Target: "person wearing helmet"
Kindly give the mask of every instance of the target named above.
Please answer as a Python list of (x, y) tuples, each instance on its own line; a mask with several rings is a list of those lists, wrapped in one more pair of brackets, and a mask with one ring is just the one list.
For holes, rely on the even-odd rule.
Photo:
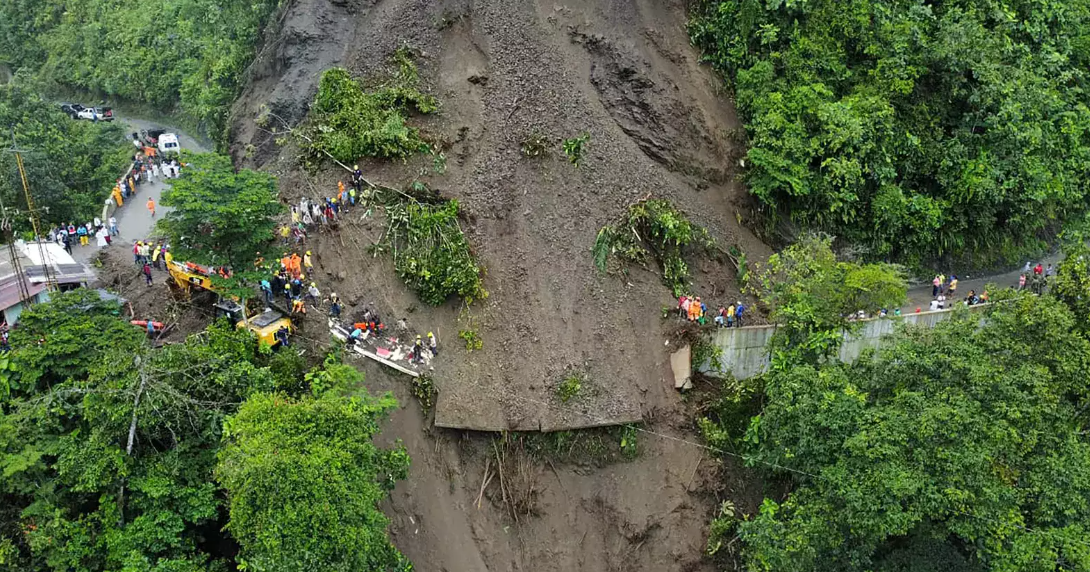
[(738, 301), (736, 305), (735, 314), (735, 327), (742, 327), (743, 323), (743, 318), (744, 312), (746, 308), (742, 301)]
[(353, 168), (352, 178), (352, 182), (357, 192), (362, 192), (362, 188), (363, 180), (362, 173), (358, 165), (354, 165)]
[(338, 297), (336, 293), (332, 293), (330, 299), (330, 316), (335, 319), (339, 319), (341, 312), (341, 306)]
[(423, 343), (420, 335), (417, 335), (412, 350), (411, 356), (411, 360), (415, 363), (420, 363), (422, 360)]
[(429, 331), (427, 335), (429, 344), (429, 348), (433, 358), (438, 355), (437, 341), (433, 333)]
[(320, 292), (317, 287), (315, 282), (311, 282), (307, 292), (306, 298), (314, 304), (317, 305), (320, 298)]
[(306, 252), (303, 258), (303, 266), (306, 271), (311, 271), (313, 266), (312, 261), (312, 255), (311, 251), (306, 251)]

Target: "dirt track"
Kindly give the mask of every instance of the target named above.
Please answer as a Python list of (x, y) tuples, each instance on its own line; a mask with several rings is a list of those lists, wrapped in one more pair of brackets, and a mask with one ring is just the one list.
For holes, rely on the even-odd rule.
[[(692, 415), (671, 385), (664, 342), (670, 325), (660, 320), (660, 308), (673, 303), (657, 272), (635, 269), (627, 276), (599, 276), (589, 255), (597, 230), (618, 216), (633, 201), (648, 194), (671, 199), (726, 246), (738, 245), (755, 261), (769, 251), (738, 222), (748, 216), (746, 197), (734, 179), (737, 120), (715, 77), (700, 66), (684, 32), (684, 2), (651, 0), (562, 2), (384, 0), (361, 2), (298, 0), (287, 7), (253, 67), (251, 84), (234, 108), (232, 151), (238, 161), (279, 174), (284, 199), (330, 194), (344, 172), (330, 166), (313, 175), (300, 168), (290, 143), (282, 147), (253, 123), (263, 106), (293, 124), (303, 119), (322, 69), (341, 64), (362, 77), (378, 72), (389, 54), (404, 43), (422, 52), (422, 76), (444, 105), (439, 116), (415, 119), (427, 136), (446, 147), (446, 171), (437, 175), (428, 156), (401, 163), (359, 162), (369, 179), (400, 187), (418, 178), (464, 205), (463, 225), (487, 272), (484, 284), (491, 296), (471, 309), (485, 348), (466, 355), (455, 335), (469, 321), (453, 303), (437, 308), (426, 307), (398, 281), (387, 257), (372, 258), (366, 247), (381, 236), (382, 221), (355, 211), (338, 234), (321, 234), (309, 241), (322, 291), (337, 291), (352, 312), (373, 301), (389, 322), (404, 316), (417, 331), (435, 330), (445, 349), (436, 362), (440, 417), (469, 426), (497, 429), (533, 429), (591, 425), (642, 416), (652, 420), (649, 427), (668, 436), (694, 440)], [(394, 390), (405, 405), (383, 431), (384, 439), (404, 439), (414, 460), (409, 480), (399, 486), (390, 505), (396, 544), (423, 570), (696, 570), (710, 568), (702, 556), (706, 523), (717, 500), (685, 490), (702, 450), (659, 437), (641, 436), (644, 453), (635, 461), (601, 468), (544, 467), (541, 514), (517, 525), (496, 506), (473, 507), (485, 468), (480, 440), (449, 431), (424, 432), (428, 424), (400, 380), (363, 363), (373, 388)], [(696, 290), (713, 304), (740, 298), (732, 268), (707, 260), (693, 262)], [(584, 396), (566, 405), (555, 398), (555, 386), (569, 367), (585, 369), (590, 381)], [(554, 155), (538, 160), (523, 158), (519, 143), (536, 128), (555, 139)], [(589, 155), (580, 169), (570, 166), (559, 151), (559, 139), (590, 133)], [(759, 498), (740, 480), (730, 495), (749, 510)]]

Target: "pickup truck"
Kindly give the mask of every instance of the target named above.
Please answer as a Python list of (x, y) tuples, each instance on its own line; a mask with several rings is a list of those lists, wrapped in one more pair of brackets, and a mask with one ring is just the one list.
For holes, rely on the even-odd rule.
[(77, 118), (80, 119), (91, 120), (108, 121), (113, 121), (114, 117), (112, 112), (112, 108), (106, 107), (100, 108), (85, 108), (77, 112)]

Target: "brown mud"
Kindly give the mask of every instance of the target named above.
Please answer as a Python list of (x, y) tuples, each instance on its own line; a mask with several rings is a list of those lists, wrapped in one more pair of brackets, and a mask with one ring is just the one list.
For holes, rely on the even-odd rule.
[[(677, 324), (661, 319), (661, 309), (675, 303), (655, 267), (602, 276), (589, 253), (599, 229), (647, 194), (672, 201), (725, 247), (738, 246), (752, 261), (765, 258), (770, 250), (744, 226), (752, 205), (735, 177), (741, 127), (719, 79), (702, 66), (685, 33), (685, 2), (678, 0), (494, 1), (446, 0), (294, 0), (270, 27), (242, 98), (234, 106), (230, 149), (238, 164), (277, 173), (284, 201), (330, 195), (347, 172), (328, 164), (313, 173), (304, 168), (286, 130), (304, 120), (322, 70), (342, 65), (361, 78), (381, 74), (392, 51), (405, 44), (420, 54), (421, 80), (444, 106), (438, 115), (412, 119), (445, 153), (445, 169), (425, 155), (403, 162), (359, 161), (367, 179), (400, 188), (417, 179), (462, 204), (462, 226), (482, 264), (489, 296), (467, 308), (452, 301), (438, 308), (425, 305), (397, 279), (388, 256), (369, 249), (383, 234), (382, 212), (351, 211), (337, 232), (315, 233), (307, 242), (317, 266), (314, 276), (323, 293), (338, 292), (350, 317), (372, 302), (388, 324), (403, 318), (416, 333), (436, 332), (442, 349), (433, 366), (440, 397), (435, 412), (425, 416), (409, 394), (408, 381), (372, 363), (359, 362), (373, 390), (393, 390), (403, 404), (383, 430), (383, 440), (403, 440), (413, 458), (409, 479), (399, 485), (387, 507), (396, 544), (422, 570), (637, 570), (656, 571), (711, 570), (703, 554), (707, 524), (720, 499), (700, 490), (715, 470), (735, 486), (724, 492), (748, 512), (759, 502), (761, 489), (737, 467), (718, 467), (697, 444), (692, 411), (672, 386), (666, 341)], [(599, 468), (537, 463), (536, 514), (515, 521), (494, 481), (475, 506), (491, 451), (489, 436), (433, 428), (432, 414), (444, 425), (493, 430), (544, 430), (593, 426), (642, 419), (654, 434), (641, 433), (639, 458)], [(712, 308), (741, 298), (733, 267), (723, 260), (690, 259), (694, 288)], [(576, 399), (562, 404), (555, 391), (567, 370), (585, 371), (587, 385)], [(586, 160), (576, 169), (560, 151), (560, 140), (590, 133)], [(551, 155), (535, 159), (523, 157), (520, 145), (535, 130), (551, 138)], [(484, 342), (481, 351), (466, 352), (457, 332), (475, 328)], [(271, 112), (278, 120), (261, 128), (258, 119)]]

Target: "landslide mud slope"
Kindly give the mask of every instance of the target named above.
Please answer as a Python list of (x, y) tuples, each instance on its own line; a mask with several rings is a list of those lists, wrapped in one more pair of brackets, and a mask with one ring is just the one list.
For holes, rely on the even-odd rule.
[[(399, 187), (418, 179), (462, 203), (463, 227), (487, 271), (485, 285), (491, 295), (468, 311), (484, 342), (483, 350), (466, 354), (456, 333), (471, 321), (454, 302), (438, 308), (426, 307), (398, 280), (388, 259), (367, 250), (383, 233), (382, 218), (355, 212), (339, 233), (317, 234), (307, 243), (318, 259), (315, 277), (323, 292), (336, 291), (348, 304), (348, 315), (373, 302), (389, 323), (404, 317), (417, 332), (436, 331), (444, 349), (433, 365), (440, 393), (436, 422), (481, 429), (549, 429), (597, 425), (643, 417), (655, 435), (641, 434), (638, 460), (601, 467), (540, 466), (541, 491), (536, 515), (516, 523), (506, 513), (495, 479), (476, 507), (489, 448), (456, 432), (432, 432), (402, 379), (374, 364), (362, 363), (371, 390), (393, 390), (403, 405), (383, 431), (383, 439), (402, 439), (414, 461), (408, 479), (397, 487), (388, 507), (395, 543), (422, 570), (564, 570), (686, 571), (711, 569), (702, 555), (707, 523), (720, 499), (695, 493), (715, 463), (694, 442), (692, 415), (671, 385), (666, 338), (677, 322), (660, 319), (660, 308), (674, 303), (657, 270), (634, 269), (624, 276), (601, 276), (589, 254), (598, 230), (647, 193), (672, 200), (725, 246), (737, 244), (755, 261), (769, 251), (741, 225), (748, 204), (732, 170), (742, 152), (734, 140), (740, 128), (718, 79), (700, 65), (684, 31), (685, 7), (681, 0), (491, 1), (374, 0), (370, 1), (294, 0), (270, 30), (245, 92), (234, 108), (231, 150), (239, 163), (277, 173), (284, 200), (329, 193), (346, 173), (329, 164), (313, 174), (300, 167), (293, 144), (280, 145), (254, 121), (267, 109), (292, 126), (304, 119), (322, 71), (336, 64), (362, 77), (380, 72), (392, 51), (405, 44), (420, 52), (421, 78), (444, 105), (439, 116), (413, 119), (429, 138), (446, 143), (446, 172), (436, 175), (430, 156), (399, 162), (360, 161), (368, 179)], [(692, 260), (694, 283), (710, 307), (739, 298), (733, 268), (710, 260)], [(526, 159), (519, 144), (536, 128), (556, 140), (551, 158)], [(589, 155), (578, 170), (564, 160), (558, 140), (590, 133)], [(587, 373), (586, 387), (577, 399), (560, 404), (554, 388), (572, 367)], [(738, 478), (726, 492), (742, 510), (754, 511), (761, 488)], [(322, 317), (312, 316), (306, 334), (320, 337)]]
[[(417, 120), (428, 137), (449, 144), (445, 174), (433, 174), (430, 157), (401, 162), (360, 162), (369, 178), (399, 187), (419, 178), (463, 205), (463, 225), (487, 272), (488, 299), (471, 309), (484, 342), (484, 350), (442, 362), (435, 373), (441, 392), (437, 420), (441, 425), (481, 429), (547, 429), (598, 425), (636, 419), (649, 409), (670, 408), (676, 401), (668, 369), (662, 306), (674, 303), (656, 273), (636, 269), (627, 276), (600, 276), (589, 253), (599, 228), (615, 219), (630, 203), (649, 194), (672, 200), (725, 245), (738, 244), (754, 259), (767, 249), (738, 223), (745, 199), (731, 172), (740, 151), (731, 138), (739, 130), (732, 107), (717, 91), (721, 82), (701, 66), (684, 33), (684, 3), (643, 0), (572, 2), (387, 0), (370, 2), (298, 0), (287, 8), (252, 69), (252, 81), (235, 108), (232, 138), (236, 158), (280, 173), (284, 198), (329, 193), (344, 172), (332, 166), (312, 177), (298, 167), (291, 144), (281, 148), (254, 120), (266, 108), (293, 125), (304, 118), (322, 70), (338, 64), (363, 77), (379, 73), (394, 49), (406, 44), (421, 52), (421, 76), (443, 103), (441, 115)], [(377, 239), (379, 221), (366, 220), (335, 241), (317, 239), (318, 259), (330, 282), (323, 285), (354, 303), (376, 302), (388, 317), (409, 317), (417, 329), (438, 330), (447, 348), (454, 348), (460, 327), (456, 307), (425, 308), (396, 280), (387, 261), (372, 258), (363, 247)], [(719, 263), (700, 261), (693, 263), (697, 289), (713, 304), (738, 298), (733, 269)], [(566, 369), (585, 369), (593, 385), (578, 404), (558, 404), (553, 391)], [(520, 155), (520, 142), (536, 129), (557, 140), (552, 158), (528, 159)], [(565, 162), (558, 140), (587, 132), (591, 137), (588, 157), (579, 169)]]

